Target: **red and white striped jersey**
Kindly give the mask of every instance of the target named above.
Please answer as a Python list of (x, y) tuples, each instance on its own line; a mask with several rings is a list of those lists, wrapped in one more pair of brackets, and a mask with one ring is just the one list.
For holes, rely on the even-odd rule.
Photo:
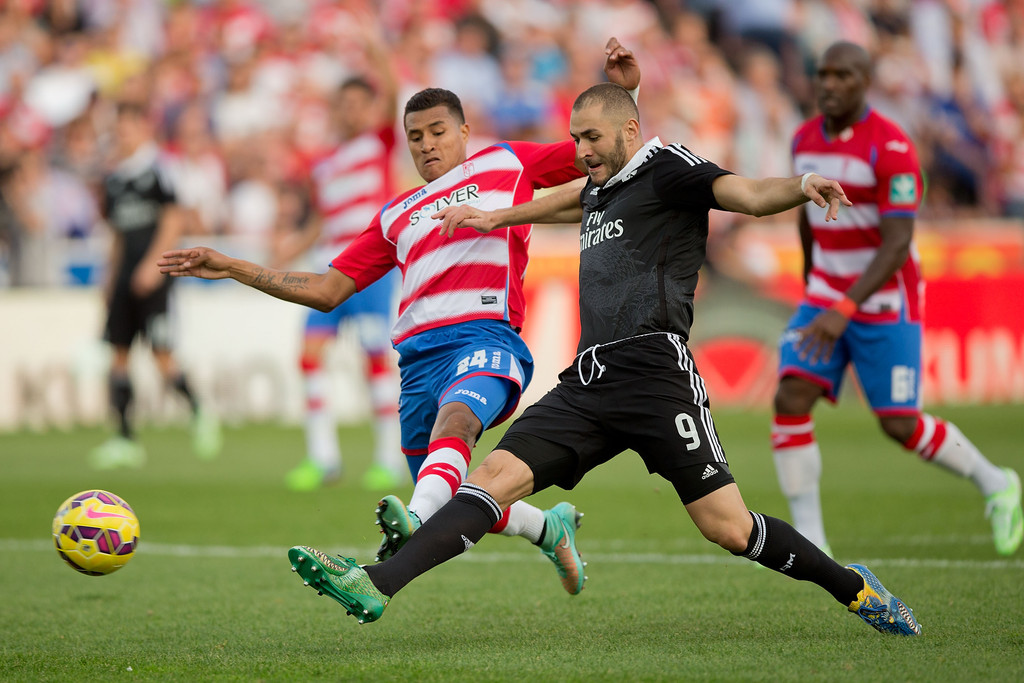
[[(915, 216), (924, 187), (914, 144), (896, 124), (869, 109), (863, 118), (833, 139), (826, 136), (823, 117), (819, 115), (803, 124), (794, 135), (792, 150), (795, 172), (800, 175), (811, 171), (840, 182), (853, 206), (841, 208), (837, 221), (825, 223), (825, 212), (810, 202), (805, 207), (813, 236), (812, 263), (805, 294), (808, 303), (826, 307), (839, 300), (867, 268), (881, 242), (879, 223), (886, 216)], [(902, 313), (910, 321), (921, 320), (924, 288), (917, 249), (912, 241), (908, 259), (892, 278), (860, 305), (854, 319), (870, 323), (899, 319)]]
[(528, 259), (528, 247), (532, 225), (516, 226), (482, 234), (470, 229), (459, 230), (450, 238), (439, 234), (439, 222), (429, 217), (444, 207), (466, 203), (484, 210), (496, 210), (531, 200), (535, 189), (558, 185), (583, 175), (574, 165), (575, 153), (573, 141), (550, 144), (503, 142), (486, 148), (429, 184), (403, 193), (386, 205), (363, 233), (332, 262), (332, 266), (354, 279), (360, 291), (397, 265), (403, 274), (399, 315), (391, 335), (396, 345), (410, 336), (429, 329), (474, 320), (488, 319), (508, 321), (516, 329), (523, 325), (525, 307), (522, 287)]
[(328, 156), (317, 163), (312, 170), (314, 205), (322, 220), (321, 234), (314, 251), (314, 263), (328, 262), (347, 247), (370, 223), (379, 209), (392, 195), (391, 157), (396, 143), (394, 130), (391, 125), (366, 132), (342, 143)]

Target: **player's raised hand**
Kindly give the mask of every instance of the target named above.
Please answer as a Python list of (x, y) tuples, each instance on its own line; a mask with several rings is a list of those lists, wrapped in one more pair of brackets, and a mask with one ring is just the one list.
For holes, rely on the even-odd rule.
[(484, 211), (468, 205), (447, 206), (431, 216), (432, 219), (441, 220), (439, 234), (451, 237), (457, 228), (472, 228), (481, 233), (487, 233), (497, 228), (497, 223), (491, 212)]
[(622, 46), (615, 37), (611, 37), (606, 44), (605, 48), (606, 60), (604, 66), (604, 71), (610, 81), (619, 85), (628, 90), (632, 90), (639, 86), (641, 74), (637, 60), (631, 51)]
[(801, 189), (808, 198), (820, 207), (827, 208), (825, 221), (837, 220), (840, 205), (850, 206), (854, 205), (847, 197), (844, 190), (837, 181), (825, 178), (817, 174), (811, 174), (803, 184)]
[(229, 270), (234, 260), (212, 249), (205, 247), (195, 247), (187, 249), (165, 251), (157, 263), (160, 272), (175, 277), (189, 276), (212, 280), (230, 277)]

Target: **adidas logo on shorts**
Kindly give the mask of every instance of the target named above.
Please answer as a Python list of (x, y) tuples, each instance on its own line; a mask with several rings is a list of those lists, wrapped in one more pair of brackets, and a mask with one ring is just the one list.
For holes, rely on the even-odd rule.
[(718, 470), (710, 464), (708, 464), (705, 469), (702, 475), (702, 480), (705, 480), (710, 477), (718, 474)]

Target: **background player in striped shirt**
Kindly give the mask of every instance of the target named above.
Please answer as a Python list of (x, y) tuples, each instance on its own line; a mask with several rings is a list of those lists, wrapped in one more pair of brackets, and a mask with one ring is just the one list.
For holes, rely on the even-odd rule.
[(996, 549), (1003, 556), (1015, 553), (1024, 535), (1020, 479), (1015, 471), (993, 465), (953, 424), (921, 411), (921, 384), (923, 279), (913, 238), (914, 218), (921, 199), (922, 179), (914, 145), (900, 128), (868, 107), (865, 96), (871, 77), (870, 56), (861, 46), (843, 42), (827, 48), (817, 69), (815, 83), (820, 115), (806, 122), (794, 135), (793, 158), (797, 173), (817, 172), (840, 181), (854, 205), (829, 225), (813, 211), (801, 211), (799, 228), (805, 259), (806, 297), (783, 334), (772, 434), (773, 453), (781, 488), (788, 499), (795, 528), (828, 552), (819, 496), (821, 457), (813, 432), (812, 408), (821, 396), (836, 401), (847, 366), (853, 364), (865, 396), (885, 434), (925, 460), (971, 480), (986, 498)]
[[(312, 262), (326, 265), (362, 231), (393, 193), (392, 156), (395, 146), (397, 80), (382, 40), (367, 29), (367, 61), (381, 66), (375, 85), (360, 75), (344, 81), (333, 99), (331, 113), (340, 141), (333, 151), (314, 166), (310, 179), (313, 214), (303, 229), (277, 242), (271, 265), (282, 268), (312, 247)], [(312, 490), (341, 477), (342, 463), (336, 423), (328, 398), (329, 388), (324, 364), (325, 354), (343, 323), (353, 325), (364, 354), (374, 428), (374, 462), (363, 476), (363, 487), (376, 491), (394, 489), (404, 478), (398, 422), (398, 384), (388, 331), (394, 320), (394, 305), (401, 277), (396, 269), (330, 312), (308, 311), (300, 359), (305, 391), (305, 430), (307, 457), (286, 475), (285, 484), (294, 491)]]
[[(549, 144), (503, 141), (467, 158), (469, 132), (458, 96), (448, 90), (430, 88), (415, 94), (406, 105), (403, 121), (409, 150), (425, 186), (404, 192), (386, 205), (362, 234), (321, 274), (270, 270), (202, 247), (165, 252), (159, 263), (161, 273), (212, 279), (231, 278), (282, 299), (326, 311), (336, 307), (398, 266), (402, 273), (401, 303), (391, 338), (400, 355), (402, 446), (417, 484), (408, 508), (395, 496), (384, 497), (376, 512), (384, 535), (378, 557), (383, 560), (397, 552), (419, 526), (455, 494), (467, 473), (472, 449), (481, 432), (510, 416), (532, 374), (532, 357), (518, 333), (525, 319), (523, 290), (531, 225), (518, 225), (482, 236), (468, 230), (454, 240), (441, 235), (432, 214), (445, 207), (466, 203), (490, 211), (531, 200), (535, 189), (558, 185), (581, 176), (572, 140)], [(555, 565), (564, 588), (573, 595), (581, 592), (585, 578), (574, 538), (580, 515), (569, 502), (542, 511), (520, 500), (505, 510), (490, 530), (505, 535), (521, 535), (537, 545)], [(605, 70), (610, 79), (632, 91), (641, 78), (633, 55), (613, 38), (607, 43)]]

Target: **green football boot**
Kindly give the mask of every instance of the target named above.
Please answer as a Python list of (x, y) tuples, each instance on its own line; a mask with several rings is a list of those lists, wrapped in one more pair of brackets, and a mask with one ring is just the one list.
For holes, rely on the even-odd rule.
[(308, 546), (295, 546), (288, 551), (292, 571), (297, 573), (304, 580), (304, 584), (317, 590), (318, 595), (327, 595), (345, 607), (346, 613), (355, 617), (361, 625), (379, 619), (390, 600), (389, 596), (384, 595), (376, 588), (363, 568), (351, 558), (331, 557), (320, 551)]
[(998, 553), (1005, 556), (1013, 555), (1020, 546), (1024, 535), (1024, 512), (1022, 512), (1022, 492), (1020, 479), (1017, 473), (1009, 468), (1002, 468), (1008, 480), (1008, 487), (986, 497), (986, 515), (992, 526), (994, 544)]
[(98, 470), (107, 470), (119, 468), (141, 468), (146, 462), (146, 450), (140, 443), (122, 436), (115, 436), (90, 451), (87, 461), (91, 468)]
[(362, 487), (368, 491), (378, 492), (386, 490), (393, 490), (402, 484), (404, 480), (402, 472), (397, 472), (380, 463), (375, 463), (367, 469), (362, 478)]
[(313, 491), (338, 481), (341, 476), (341, 469), (325, 471), (310, 459), (307, 458), (285, 475), (285, 486), (290, 490), (300, 492)]
[(420, 520), (414, 512), (409, 511), (399, 498), (393, 495), (389, 495), (380, 500), (375, 511), (376, 521), (384, 537), (377, 552), (376, 561), (381, 562), (390, 558), (402, 547), (421, 524)]
[(584, 573), (585, 566), (576, 547), (575, 533), (579, 527), (583, 513), (579, 513), (571, 503), (563, 502), (550, 509), (544, 511), (545, 525), (544, 535), (538, 544), (543, 554), (553, 562), (564, 589), (572, 595), (577, 595), (582, 591), (586, 577)]
[(199, 409), (193, 417), (190, 426), (193, 451), (198, 458), (205, 460), (212, 460), (220, 454), (223, 446), (223, 436), (220, 421), (216, 415), (203, 409)]

